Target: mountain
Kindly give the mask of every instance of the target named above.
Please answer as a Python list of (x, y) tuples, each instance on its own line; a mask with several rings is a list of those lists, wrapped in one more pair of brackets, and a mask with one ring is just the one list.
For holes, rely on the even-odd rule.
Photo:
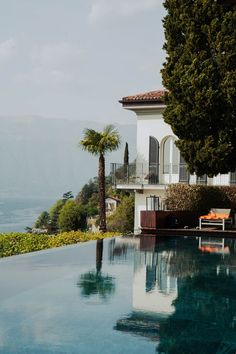
[[(0, 196), (4, 197), (8, 196), (54, 198), (58, 198), (65, 192), (71, 190), (76, 195), (84, 184), (91, 178), (97, 175), (97, 169), (98, 159), (83, 151), (78, 147), (78, 143), (82, 137), (85, 128), (92, 128), (96, 130), (102, 130), (106, 124), (102, 124), (90, 121), (73, 121), (64, 119), (35, 117), (0, 117)], [(135, 159), (136, 133), (135, 125), (119, 125), (115, 124), (122, 138), (122, 145), (120, 150), (107, 155), (107, 168), (106, 173), (109, 174), (110, 170), (110, 162), (122, 162), (123, 158), (125, 142), (129, 142), (130, 160)]]

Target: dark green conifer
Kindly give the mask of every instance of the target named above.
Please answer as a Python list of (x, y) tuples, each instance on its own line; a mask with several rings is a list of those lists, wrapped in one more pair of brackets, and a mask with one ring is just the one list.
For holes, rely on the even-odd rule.
[(127, 141), (125, 145), (124, 156), (124, 164), (127, 165), (129, 164), (129, 152), (128, 145)]
[(167, 99), (167, 107), (164, 114), (164, 119), (172, 128), (179, 139), (177, 145), (188, 166), (191, 173), (196, 172), (197, 175), (204, 175), (213, 176), (219, 173), (227, 173), (236, 169), (236, 5), (235, 1), (211, 0), (165, 0), (164, 5), (167, 11), (164, 23), (166, 41), (164, 48), (167, 53), (167, 58), (162, 71), (164, 85), (169, 91)]

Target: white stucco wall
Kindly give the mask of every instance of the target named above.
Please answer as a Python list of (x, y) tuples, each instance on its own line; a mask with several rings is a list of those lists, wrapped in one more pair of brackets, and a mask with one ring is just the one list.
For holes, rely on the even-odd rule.
[(137, 116), (137, 162), (144, 162), (148, 163), (149, 159), (149, 137), (151, 136), (155, 137), (158, 141), (160, 146), (160, 157), (162, 153), (162, 143), (164, 138), (168, 136), (174, 136), (170, 126), (164, 122), (162, 114), (163, 111), (156, 109), (149, 112), (139, 111), (136, 112)]
[[(159, 183), (162, 184), (179, 183), (179, 178), (178, 174), (163, 174), (163, 144), (167, 137), (170, 136), (177, 138), (174, 134), (170, 126), (164, 122), (163, 115), (163, 108), (158, 108), (154, 109), (151, 107), (147, 107), (143, 109), (134, 110), (136, 114), (137, 118), (137, 163), (145, 163), (148, 167), (149, 159), (149, 140), (150, 136), (154, 137), (158, 140), (160, 148), (159, 152), (160, 168)], [(219, 175), (211, 179), (208, 178), (207, 184), (212, 185), (230, 185), (230, 174), (226, 174), (222, 175)], [(191, 174), (189, 184), (196, 184), (196, 176)]]
[[(157, 106), (150, 105), (148, 106), (125, 107), (136, 113), (137, 119), (137, 156), (136, 160), (137, 164), (136, 171), (136, 176), (141, 176), (142, 181), (139, 185), (119, 186), (123, 189), (137, 189), (135, 195), (135, 223), (134, 227), (135, 233), (140, 233), (140, 211), (146, 210), (146, 197), (153, 195), (160, 196), (160, 205), (163, 206), (165, 198), (165, 187), (169, 184), (179, 182), (179, 174), (167, 174), (163, 174), (163, 144), (167, 137), (171, 136), (176, 138), (170, 126), (164, 122), (163, 115), (164, 107), (163, 105)], [(149, 180), (144, 176), (149, 174), (149, 146), (150, 136), (156, 138), (159, 143), (159, 161), (160, 165), (159, 172), (159, 181), (157, 185), (153, 185), (149, 184)], [(224, 175), (219, 175), (213, 178), (207, 178), (207, 185), (230, 185), (230, 174), (226, 174)], [(189, 182), (191, 184), (195, 184), (197, 180), (195, 175), (190, 175)]]

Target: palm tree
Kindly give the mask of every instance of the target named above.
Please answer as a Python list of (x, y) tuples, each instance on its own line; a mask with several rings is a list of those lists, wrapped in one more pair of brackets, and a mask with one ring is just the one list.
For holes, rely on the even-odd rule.
[(84, 138), (80, 142), (80, 144), (84, 150), (94, 155), (99, 156), (98, 183), (99, 181), (99, 207), (100, 229), (104, 233), (106, 230), (106, 220), (105, 197), (105, 154), (108, 152), (114, 151), (118, 149), (120, 145), (120, 138), (119, 134), (113, 125), (107, 125), (102, 132), (98, 132), (92, 129), (86, 129), (84, 133)]

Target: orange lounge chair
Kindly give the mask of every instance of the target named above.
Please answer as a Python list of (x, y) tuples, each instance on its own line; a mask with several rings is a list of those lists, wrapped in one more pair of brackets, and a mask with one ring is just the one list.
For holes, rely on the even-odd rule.
[(225, 230), (226, 224), (230, 224), (232, 227), (232, 217), (230, 217), (231, 209), (211, 209), (209, 213), (206, 215), (200, 216), (199, 221), (199, 227), (200, 231), (202, 229), (202, 225), (211, 225), (222, 226), (222, 230)]

